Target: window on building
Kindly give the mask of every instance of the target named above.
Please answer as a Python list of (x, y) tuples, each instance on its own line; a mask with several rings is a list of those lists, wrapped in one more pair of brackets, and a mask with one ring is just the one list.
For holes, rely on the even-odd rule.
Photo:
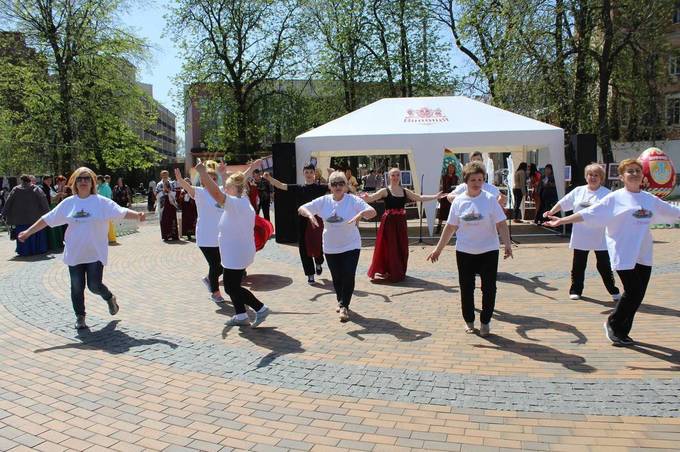
[(670, 55), (669, 58), (669, 74), (672, 75), (676, 76), (680, 76), (680, 56), (678, 55)]
[(670, 96), (666, 98), (667, 125), (672, 126), (680, 125), (680, 95), (676, 95), (674, 96)]

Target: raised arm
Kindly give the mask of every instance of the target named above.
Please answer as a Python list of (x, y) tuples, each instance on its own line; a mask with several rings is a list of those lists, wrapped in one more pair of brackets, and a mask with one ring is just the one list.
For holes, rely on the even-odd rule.
[(245, 177), (247, 178), (251, 177), (253, 172), (256, 168), (260, 167), (264, 159), (258, 159), (254, 161), (253, 161), (248, 168), (244, 173)]
[(199, 162), (195, 168), (199, 174), (202, 185), (208, 192), (219, 204), (224, 205), (227, 200), (227, 196), (222, 192), (217, 184), (207, 173), (207, 169), (203, 163)]
[(262, 175), (271, 185), (278, 189), (286, 191), (288, 190), (288, 184), (283, 183), (274, 178), (271, 174), (270, 174), (266, 172)]
[(437, 200), (446, 196), (448, 196), (441, 191), (436, 194), (432, 195), (419, 195), (412, 191), (404, 188), (404, 192), (407, 198), (412, 201), (423, 202), (427, 202)]
[(383, 188), (372, 194), (364, 193), (363, 192), (360, 196), (365, 202), (370, 203), (371, 203), (384, 198), (387, 196), (387, 188)]
[(185, 181), (182, 176), (181, 172), (179, 168), (175, 168), (174, 172), (177, 183), (189, 194), (191, 198), (195, 198), (195, 191), (194, 187)]

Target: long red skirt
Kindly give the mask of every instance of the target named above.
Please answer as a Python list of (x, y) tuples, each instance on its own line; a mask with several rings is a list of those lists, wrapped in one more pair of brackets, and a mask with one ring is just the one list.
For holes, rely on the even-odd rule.
[(256, 252), (262, 249), (273, 234), (274, 230), (272, 223), (265, 219), (256, 215), (255, 217), (254, 232), (255, 243), (256, 247)]
[(377, 235), (375, 247), (371, 265), (368, 271), (368, 276), (372, 279), (376, 278), (376, 274), (381, 275), (384, 280), (390, 282), (397, 282), (401, 281), (405, 278), (409, 254), (406, 215), (405, 210), (388, 210), (383, 214)]
[(304, 219), (299, 220), (308, 222), (305, 229), (305, 237), (299, 240), (305, 239), (305, 247), (308, 257), (315, 257), (319, 258), (323, 255), (322, 244), (322, 239), (324, 227), (323, 220), (318, 216), (315, 217), (319, 226), (315, 228), (311, 226), (308, 219)]

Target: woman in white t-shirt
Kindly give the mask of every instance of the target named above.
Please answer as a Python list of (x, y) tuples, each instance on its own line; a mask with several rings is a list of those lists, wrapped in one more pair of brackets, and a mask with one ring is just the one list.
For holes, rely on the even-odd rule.
[[(204, 187), (193, 186), (183, 179), (180, 170), (175, 168), (175, 178), (181, 187), (195, 200), (197, 211), (196, 234), (196, 244), (203, 254), (209, 266), (208, 276), (202, 278), (203, 283), (211, 293), (210, 298), (215, 303), (224, 303), (225, 301), (220, 292), (218, 279), (222, 272), (221, 260), (218, 241), (218, 224), (225, 209), (214, 199)], [(206, 162), (207, 174), (217, 184), (217, 173), (210, 162)]]
[(101, 296), (107, 303), (111, 315), (115, 315), (119, 310), (116, 298), (103, 283), (103, 267), (107, 264), (109, 221), (122, 218), (144, 220), (144, 213), (131, 210), (120, 206), (113, 201), (96, 193), (96, 174), (88, 168), (82, 167), (73, 172), (69, 184), (74, 195), (63, 200), (56, 208), (44, 215), (28, 229), (19, 234), (18, 241), (24, 241), (32, 235), (46, 227), (56, 227), (64, 224), (68, 225), (65, 235), (63, 261), (69, 268), (71, 287), (71, 299), (76, 318), (75, 329), (87, 329), (84, 295), (86, 283), (90, 291)]
[[(571, 286), (569, 290), (569, 298), (576, 301), (581, 297), (584, 285), (585, 273), (589, 251), (595, 251), (597, 263), (597, 269), (607, 290), (614, 301), (618, 301), (621, 297), (619, 290), (616, 286), (607, 249), (604, 226), (597, 227), (579, 223), (573, 225), (569, 246), (573, 251), (573, 257), (571, 275)], [(587, 184), (574, 189), (560, 200), (548, 211), (543, 214), (544, 218), (552, 217), (561, 210), (566, 211), (572, 210), (576, 213), (595, 204), (609, 194), (610, 190), (600, 185), (606, 176), (604, 170), (598, 163), (593, 163), (585, 167), (585, 177)]]
[[(256, 250), (254, 234), (255, 214), (246, 192), (246, 177), (262, 160), (256, 160), (249, 168), (245, 174), (240, 172), (233, 173), (226, 179), (225, 186), (226, 193), (221, 191), (215, 180), (210, 177), (205, 164), (199, 162), (196, 167), (202, 184), (213, 199), (223, 206), (223, 210), (218, 227), (218, 243), (223, 271), (223, 280), (226, 293), (230, 296), (236, 314), (227, 324), (233, 326), (243, 326), (250, 325), (254, 327), (262, 323), (269, 314), (269, 309), (248, 290), (241, 285), (246, 269), (254, 260)], [(251, 307), (256, 313), (254, 321), (250, 323), (246, 310), (246, 306)]]
[(476, 274), (480, 275), (482, 286), (482, 309), (480, 317), (480, 336), (490, 335), (490, 323), (495, 306), (497, 273), (499, 256), (499, 233), (504, 245), (504, 258), (512, 257), (511, 242), (505, 214), (496, 197), (482, 189), (486, 170), (480, 162), (470, 162), (464, 167), (463, 176), (467, 189), (465, 193), (457, 196), (451, 206), (446, 226), (434, 251), (428, 255), (427, 259), (435, 263), (452, 236), (456, 232), (456, 256), (459, 278), (462, 314), (466, 324), (465, 330), (469, 335), (475, 332), (474, 323), (475, 317), (474, 300), (475, 278)]
[(370, 219), (376, 215), (376, 211), (363, 200), (357, 196), (347, 193), (348, 183), (345, 174), (341, 172), (333, 172), (329, 177), (329, 185), (331, 194), (319, 197), (301, 206), (297, 212), (308, 219), (312, 227), (319, 227), (315, 215), (323, 219), (324, 227), (322, 238), (322, 247), (330, 270), (338, 304), (336, 311), (340, 313), (340, 320), (345, 323), (349, 318), (349, 306), (354, 289), (356, 270), (360, 253), (361, 239), (358, 228), (358, 222), (361, 218)]
[(653, 238), (649, 230), (651, 224), (676, 222), (680, 216), (680, 209), (640, 189), (643, 177), (641, 163), (634, 159), (625, 159), (619, 163), (618, 173), (625, 187), (606, 195), (599, 203), (564, 218), (550, 217), (549, 227), (581, 222), (595, 226), (606, 226), (606, 242), (613, 269), (616, 270), (624, 286), (624, 291), (616, 307), (604, 324), (605, 335), (615, 345), (632, 345), (635, 341), (629, 336), (635, 315), (644, 297), (651, 274)]

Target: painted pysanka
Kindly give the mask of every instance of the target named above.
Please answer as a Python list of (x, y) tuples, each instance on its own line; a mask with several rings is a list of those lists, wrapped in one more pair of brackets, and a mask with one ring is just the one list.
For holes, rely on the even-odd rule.
[(644, 150), (639, 159), (643, 166), (643, 176), (642, 188), (662, 199), (668, 197), (674, 189), (676, 177), (675, 169), (672, 161), (662, 150), (654, 147)]

